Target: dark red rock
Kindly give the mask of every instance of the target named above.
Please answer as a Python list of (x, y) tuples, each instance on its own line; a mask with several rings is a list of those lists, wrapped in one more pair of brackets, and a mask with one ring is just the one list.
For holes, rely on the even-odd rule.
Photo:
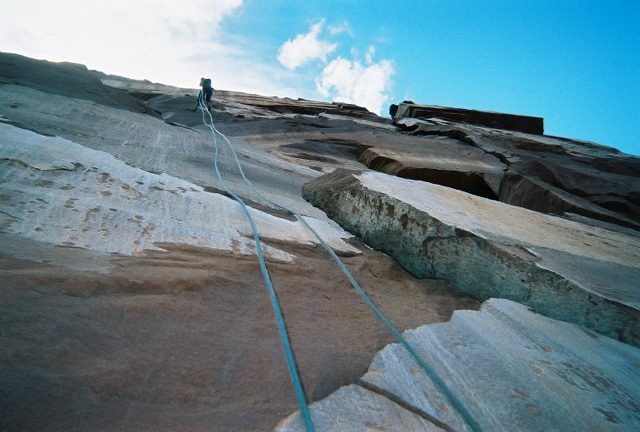
[(447, 107), (419, 105), (415, 104), (410, 101), (406, 101), (398, 105), (391, 105), (390, 110), (390, 114), (395, 120), (407, 117), (423, 119), (438, 118), (460, 123), (466, 123), (485, 126), (493, 128), (512, 130), (535, 134), (544, 134), (543, 118), (537, 117), (466, 109)]
[[(423, 138), (423, 146), (415, 145), (408, 147), (399, 140), (394, 143), (395, 161), (402, 161), (402, 168), (405, 174), (422, 167), (424, 158), (436, 155), (431, 144), (436, 137), (449, 152), (454, 149), (448, 142), (457, 142), (459, 148), (473, 148), (485, 157), (491, 156), (503, 166), (504, 174), (500, 172), (496, 194), (497, 200), (545, 213), (559, 215), (573, 213), (640, 230), (640, 158), (620, 152), (616, 149), (589, 142), (489, 128), (432, 119), (432, 121), (407, 118), (396, 120), (397, 126), (408, 134)], [(479, 169), (478, 159), (469, 152), (454, 151), (457, 155), (448, 163), (451, 167), (458, 166), (459, 176), (487, 174), (486, 170)], [(477, 193), (468, 188), (457, 186), (452, 181), (444, 182), (434, 175), (427, 179), (423, 172), (413, 176), (403, 175), (399, 176), (436, 183), (491, 198), (488, 194)], [(373, 152), (386, 143), (367, 150)], [(389, 170), (379, 169), (390, 174), (398, 174)]]

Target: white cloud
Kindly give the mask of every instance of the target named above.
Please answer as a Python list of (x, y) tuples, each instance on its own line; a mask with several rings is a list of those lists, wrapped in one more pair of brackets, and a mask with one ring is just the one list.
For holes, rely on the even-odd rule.
[[(260, 63), (254, 54), (237, 43), (229, 44), (222, 33), (221, 24), (242, 5), (243, 0), (181, 0), (111, 0), (104, 2), (80, 0), (30, 0), (20, 1), (0, 0), (0, 50), (53, 61), (70, 61), (84, 64), (91, 68), (114, 74), (191, 88), (197, 88), (201, 76), (212, 76), (215, 88), (281, 95), (297, 96), (297, 90), (281, 84), (286, 79), (279, 66)], [(251, 47), (251, 42), (243, 45)]]
[(368, 52), (366, 61), (367, 65), (363, 66), (360, 61), (354, 60), (352, 61), (338, 57), (327, 65), (316, 80), (316, 86), (319, 93), (324, 97), (333, 96), (333, 100), (360, 105), (375, 113), (380, 114), (383, 106), (389, 97), (387, 93), (392, 83), (391, 78), (395, 71), (392, 61), (384, 60), (374, 64), (372, 56), (376, 48), (370, 47)]
[(371, 65), (373, 62), (373, 57), (375, 54), (375, 50), (376, 50), (374, 46), (370, 46), (365, 56), (365, 61), (367, 65)]
[(354, 34), (348, 22), (346, 20), (343, 24), (330, 26), (328, 28), (329, 34), (332, 36), (338, 35), (342, 33), (347, 33), (349, 36), (353, 38)]
[[(265, 60), (255, 42), (240, 35), (223, 33), (224, 20), (239, 10), (244, 0), (181, 0), (111, 0), (104, 2), (80, 0), (26, 0), (22, 1), (0, 0), (0, 50), (52, 61), (69, 61), (84, 64), (89, 68), (137, 79), (144, 79), (189, 88), (197, 88), (201, 76), (212, 77), (214, 88), (270, 95), (311, 98), (318, 94), (314, 89), (312, 76), (303, 76), (294, 68), (316, 59), (322, 59), (326, 64), (318, 64), (318, 73), (326, 65), (323, 77), (318, 77), (316, 90), (375, 109), (375, 104), (364, 102), (360, 94), (367, 92), (346, 89), (338, 76), (332, 76), (326, 63), (338, 46), (330, 41), (332, 30), (326, 30), (324, 20), (311, 25), (308, 34), (298, 35), (280, 48), (280, 62), (289, 65), (289, 69), (283, 68), (275, 59)], [(351, 64), (350, 74), (365, 74), (352, 82), (357, 89), (366, 80), (373, 91), (383, 96), (393, 67), (381, 63), (363, 66), (358, 63)], [(334, 28), (333, 33), (350, 32), (349, 25), (345, 23)], [(381, 85), (374, 77), (380, 75), (384, 78)]]
[(327, 56), (337, 48), (337, 44), (333, 44), (319, 39), (319, 37), (322, 32), (325, 20), (321, 21), (311, 26), (309, 32), (305, 34), (299, 34), (292, 40), (287, 40), (279, 49), (277, 58), (282, 65), (291, 70), (295, 69), (314, 60), (319, 59), (326, 62)]

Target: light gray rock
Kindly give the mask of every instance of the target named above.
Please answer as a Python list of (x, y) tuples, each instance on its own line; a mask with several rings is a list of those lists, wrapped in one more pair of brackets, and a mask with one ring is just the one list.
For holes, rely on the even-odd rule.
[[(581, 327), (547, 318), (530, 311), (524, 306), (508, 300), (492, 299), (485, 303), (480, 311), (456, 311), (450, 322), (425, 326), (404, 333), (449, 386), (485, 431), (557, 430), (562, 431), (607, 430), (633, 431), (640, 429), (640, 349), (595, 334)], [(377, 354), (363, 381), (386, 390), (459, 430), (464, 424), (444, 396), (400, 345), (394, 343)]]
[[(381, 431), (414, 431), (435, 432), (444, 430), (427, 420), (407, 410), (383, 396), (356, 385), (351, 385), (340, 388), (329, 397), (312, 405), (311, 410), (312, 421), (317, 432)], [(296, 412), (279, 423), (273, 432), (302, 432), (306, 431), (303, 420), (299, 412)]]
[[(3, 198), (2, 214), (11, 218), (0, 226), (4, 232), (20, 235), (33, 240), (60, 245), (80, 247), (95, 251), (120, 253), (129, 255), (146, 250), (158, 249), (157, 242), (179, 243), (249, 254), (255, 250), (249, 226), (238, 203), (228, 197), (204, 191), (202, 187), (167, 174), (157, 175), (128, 165), (107, 153), (90, 149), (58, 137), (47, 137), (0, 122), (0, 167), (0, 194)], [(284, 241), (311, 245), (318, 242), (299, 221), (286, 220), (252, 208), (252, 216), (265, 237)], [(336, 250), (355, 253), (359, 251), (341, 240), (348, 234), (336, 231), (324, 222), (308, 217), (308, 222), (318, 230)], [(267, 254), (282, 260), (292, 260), (293, 256), (276, 248), (265, 246)]]
[[(458, 398), (484, 431), (638, 431), (640, 424), (640, 349), (596, 334), (579, 326), (544, 317), (515, 302), (501, 299), (492, 299), (484, 303), (480, 311), (456, 311), (450, 322), (423, 326), (403, 334), (422, 355)], [(352, 386), (342, 388), (324, 400), (311, 405), (311, 410), (319, 430), (367, 430), (362, 423), (379, 418), (397, 419), (398, 404), (424, 419), (433, 419), (447, 430), (471, 430), (445, 396), (401, 345), (392, 343), (376, 355), (368, 371), (361, 380), (362, 389)], [(276, 431), (305, 431), (297, 413), (280, 424)], [(396, 425), (387, 430), (423, 430), (407, 424)], [(340, 421), (340, 428), (331, 428)], [(384, 404), (378, 400), (389, 398)]]
[[(45, 135), (57, 136), (89, 148), (109, 153), (129, 165), (157, 174), (163, 173), (186, 180), (213, 191), (222, 190), (213, 169), (214, 146), (210, 132), (202, 123), (202, 115), (174, 106), (180, 103), (192, 107), (193, 97), (178, 99), (171, 108), (188, 116), (191, 122), (186, 128), (170, 124), (156, 117), (99, 104), (82, 99), (75, 99), (55, 94), (50, 94), (28, 87), (16, 85), (2, 85), (0, 89), (0, 102), (6, 118), (2, 121)], [(317, 217), (322, 213), (300, 198), (301, 185), (315, 177), (320, 173), (278, 158), (260, 149), (232, 139), (247, 176), (267, 195), (289, 206), (295, 205), (302, 214)], [(235, 161), (223, 140), (219, 141), (219, 165), (224, 172), (227, 185), (239, 195), (255, 201), (261, 201), (243, 181), (235, 165)]]
[(508, 298), (528, 305), (548, 316), (576, 323), (635, 345), (640, 344), (640, 297), (637, 290), (640, 277), (640, 236), (631, 231), (623, 233), (583, 224), (486, 199), (434, 184), (403, 179), (375, 172), (355, 173), (337, 170), (304, 186), (304, 196), (348, 230), (360, 236), (370, 245), (391, 255), (416, 276), (440, 278), (481, 300), (496, 297)]

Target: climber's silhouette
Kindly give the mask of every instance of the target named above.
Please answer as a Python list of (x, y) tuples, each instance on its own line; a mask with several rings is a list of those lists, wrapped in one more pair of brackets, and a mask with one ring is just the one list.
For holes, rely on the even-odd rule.
[(193, 110), (195, 111), (199, 105), (200, 101), (206, 106), (209, 111), (211, 110), (211, 98), (213, 93), (213, 89), (211, 85), (211, 79), (202, 77), (200, 81), (200, 85), (202, 89), (199, 94), (195, 109)]

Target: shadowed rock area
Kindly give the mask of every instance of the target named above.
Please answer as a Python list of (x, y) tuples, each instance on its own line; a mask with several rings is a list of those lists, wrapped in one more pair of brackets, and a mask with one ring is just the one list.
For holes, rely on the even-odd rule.
[[(478, 126), (464, 121), (456, 122), (445, 114), (438, 118), (438, 111), (421, 112), (420, 106), (404, 103), (399, 105), (394, 117), (394, 123), (410, 135), (424, 137), (426, 144), (435, 139), (453, 141), (468, 148), (467, 153), (457, 152), (456, 161), (461, 167), (451, 164), (461, 177), (465, 175), (484, 178), (486, 185), (496, 196), (480, 195), (545, 213), (560, 215), (572, 213), (637, 229), (640, 229), (640, 158), (622, 153), (615, 149), (588, 142), (501, 129)], [(459, 187), (440, 180), (441, 175), (434, 171), (434, 161), (426, 162), (436, 156), (429, 148), (405, 150), (402, 146), (396, 146), (394, 150), (397, 156), (389, 159), (402, 166), (394, 169), (414, 173), (402, 177), (425, 180), (477, 194), (468, 187)], [(490, 168), (477, 157), (477, 153), (484, 154), (484, 158), (494, 159)], [(391, 174), (397, 173), (382, 169), (380, 170)]]
[(448, 120), (460, 123), (466, 123), (486, 126), (497, 129), (502, 129), (518, 131), (533, 134), (544, 134), (543, 118), (537, 117), (492, 112), (446, 107), (417, 105), (410, 101), (406, 101), (399, 105), (391, 104), (389, 111), (390, 115), (396, 120), (406, 117), (417, 118), (436, 118)]
[[(595, 144), (476, 125), (450, 118), (381, 118), (356, 105), (271, 97), (216, 89), (212, 102), (215, 127), (228, 137), (247, 177), (265, 196), (300, 213), (338, 255), (387, 319), (406, 334), (486, 430), (576, 429), (638, 430), (638, 340), (638, 239), (637, 158)], [(39, 61), (11, 54), (0, 54), (0, 375), (0, 431), (63, 430), (274, 430), (302, 430), (296, 401), (268, 293), (260, 271), (250, 227), (241, 208), (219, 182), (213, 167), (214, 141), (201, 112), (193, 110), (198, 91), (103, 74), (80, 65)], [(396, 345), (393, 335), (378, 321), (313, 235), (293, 215), (260, 197), (242, 178), (228, 143), (218, 134), (219, 169), (226, 185), (244, 200), (260, 234), (268, 270), (280, 300), (298, 366), (317, 430), (470, 430), (441, 393)]]

